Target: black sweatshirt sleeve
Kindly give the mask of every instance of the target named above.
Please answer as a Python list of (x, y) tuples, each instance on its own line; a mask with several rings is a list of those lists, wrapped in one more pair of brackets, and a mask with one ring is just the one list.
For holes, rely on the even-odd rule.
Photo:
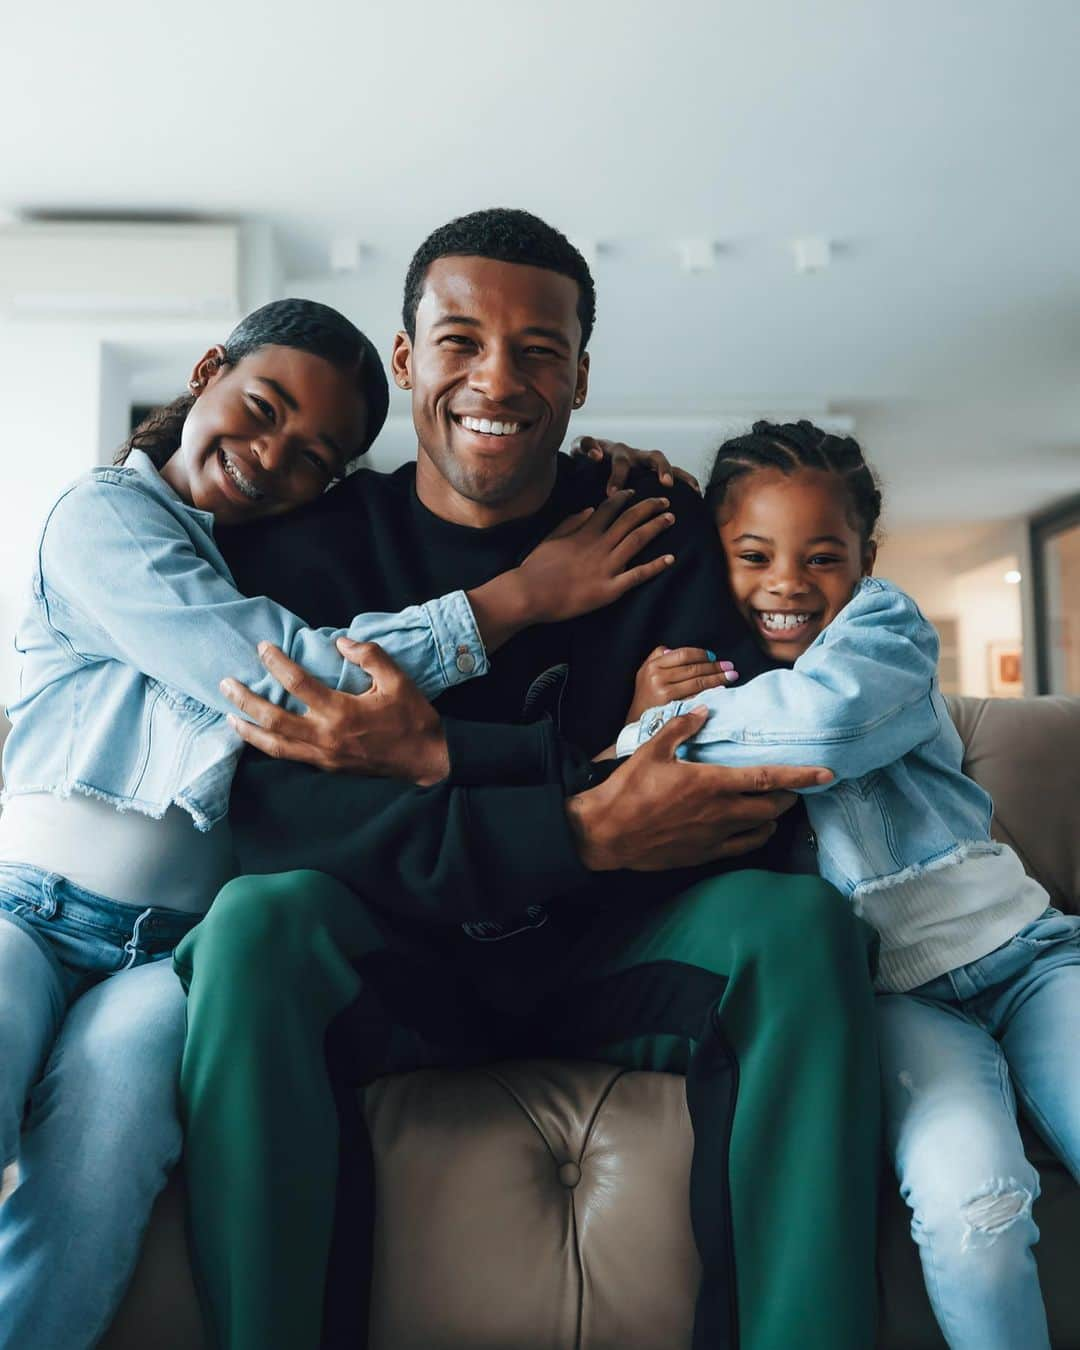
[(562, 781), (526, 786), (456, 786), (447, 781), (427, 789), (391, 780), (329, 775), (306, 766), (248, 753), (243, 757), (234, 786), (231, 815), (237, 858), (243, 872), (262, 873), (311, 868), (333, 875), (372, 904), (393, 913), (438, 924), (510, 918), (532, 905), (547, 902), (585, 884), (591, 875), (580, 861), (565, 815)]
[(561, 738), (549, 718), (525, 725), (491, 724), (444, 718), (443, 724), (450, 760), (449, 782), (457, 787), (489, 785), (520, 786), (560, 782), (567, 796), (586, 789), (593, 782), (593, 768), (587, 755)]

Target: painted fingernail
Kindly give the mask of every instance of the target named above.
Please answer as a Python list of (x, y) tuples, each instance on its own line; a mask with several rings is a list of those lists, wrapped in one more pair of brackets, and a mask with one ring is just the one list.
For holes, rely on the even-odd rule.
[(226, 694), (232, 694), (234, 687), (233, 680), (226, 678), (219, 682), (219, 689)]
[(665, 564), (670, 565), (675, 564), (675, 555), (665, 555), (664, 560)]
[(732, 669), (725, 672), (725, 678), (728, 683), (735, 683), (739, 678), (739, 674), (736, 670)]
[(663, 654), (670, 654), (673, 649), (668, 648), (664, 648), (663, 650)]
[(710, 649), (706, 649), (706, 653), (707, 659), (711, 662), (715, 663), (717, 660), (717, 654)]
[[(735, 669), (734, 664), (728, 661), (719, 661), (719, 665), (721, 669), (726, 671)], [(716, 658), (710, 652), (710, 655), (715, 662)]]

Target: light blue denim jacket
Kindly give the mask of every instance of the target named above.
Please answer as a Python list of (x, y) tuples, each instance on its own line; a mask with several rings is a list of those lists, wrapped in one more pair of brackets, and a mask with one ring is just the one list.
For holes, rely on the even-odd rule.
[(341, 636), (380, 643), (429, 698), (488, 669), (487, 658), (470, 605), (461, 590), (400, 613), (358, 615), (348, 629), (312, 629), (266, 597), (242, 597), (213, 538), (213, 516), (184, 503), (162, 479), (147, 456), (135, 450), (124, 466), (96, 469), (69, 487), (52, 507), (40, 536), (29, 604), (16, 632), (21, 672), (18, 696), (7, 712), (13, 725), (4, 750), (5, 797), (32, 792), (83, 792), (159, 818), (173, 802), (187, 809), (199, 829), (208, 829), (227, 814), (229, 792), (242, 743), (224, 719), (234, 708), (219, 690), (219, 680), (230, 675), (264, 697), (297, 712), (304, 708), (279, 687), (258, 659), (257, 643), (269, 640), (330, 687), (358, 694), (371, 686), (367, 674), (342, 658), (334, 643)]
[(734, 766), (777, 764), (824, 766), (835, 774), (834, 784), (807, 790), (807, 812), (816, 837), (821, 875), (848, 897), (910, 878), (924, 870), (978, 851), (997, 851), (988, 834), (993, 805), (987, 794), (962, 771), (963, 747), (937, 683), (938, 638), (912, 599), (886, 580), (863, 578), (847, 605), (790, 668), (763, 673), (743, 687), (715, 690), (650, 711), (618, 736), (617, 753), (629, 754), (675, 716), (701, 704), (709, 708), (709, 721), (686, 746), (688, 759)]

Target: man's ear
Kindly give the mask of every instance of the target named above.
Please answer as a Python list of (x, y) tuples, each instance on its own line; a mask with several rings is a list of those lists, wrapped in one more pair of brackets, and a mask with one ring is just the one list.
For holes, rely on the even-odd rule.
[(869, 541), (864, 547), (862, 563), (863, 567), (862, 576), (872, 576), (877, 557), (878, 546), (876, 541)]
[(398, 331), (394, 339), (390, 365), (395, 383), (402, 389), (407, 390), (412, 389), (412, 343), (406, 331)]
[(192, 371), (187, 387), (193, 392), (198, 394), (229, 367), (224, 347), (217, 345), (205, 353), (196, 364)]
[(577, 375), (573, 400), (573, 408), (578, 409), (583, 405), (587, 396), (590, 361), (589, 353), (585, 352), (580, 355), (577, 370)]

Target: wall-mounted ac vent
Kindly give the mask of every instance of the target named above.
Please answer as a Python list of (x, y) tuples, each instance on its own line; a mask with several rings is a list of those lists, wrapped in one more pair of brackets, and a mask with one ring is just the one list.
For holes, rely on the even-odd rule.
[(0, 311), (13, 316), (142, 316), (207, 316), (235, 314), (239, 306), (240, 232), (235, 224), (70, 221), (36, 221), (0, 226)]

